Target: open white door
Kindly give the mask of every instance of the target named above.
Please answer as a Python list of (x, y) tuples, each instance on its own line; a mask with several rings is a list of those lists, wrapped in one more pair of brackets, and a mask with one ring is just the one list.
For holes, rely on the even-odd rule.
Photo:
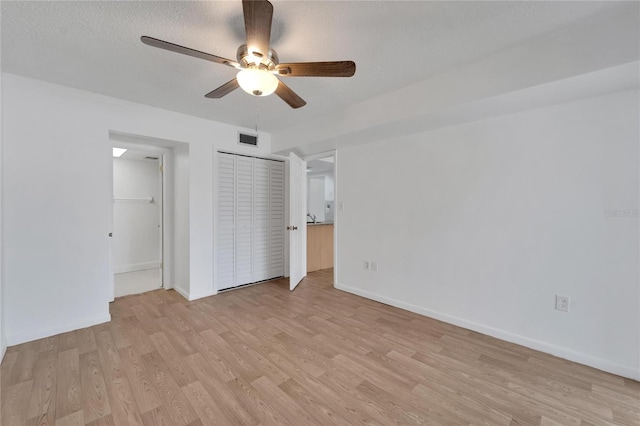
[(289, 258), (290, 280), (290, 290), (294, 290), (299, 283), (306, 275), (306, 176), (306, 162), (293, 153), (290, 153), (290, 158), (289, 189), (290, 193), (289, 202), (289, 224), (287, 227), (289, 234)]

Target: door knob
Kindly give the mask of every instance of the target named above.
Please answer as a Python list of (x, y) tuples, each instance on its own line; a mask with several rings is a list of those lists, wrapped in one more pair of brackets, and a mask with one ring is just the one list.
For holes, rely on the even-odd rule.
[(293, 226), (292, 228), (293, 230), (297, 230), (299, 228), (297, 226)]

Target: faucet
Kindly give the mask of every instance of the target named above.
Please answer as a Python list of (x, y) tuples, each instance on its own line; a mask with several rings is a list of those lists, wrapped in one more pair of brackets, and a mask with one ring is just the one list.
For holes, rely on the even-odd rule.
[(316, 216), (310, 213), (307, 213), (307, 217), (310, 218), (311, 218), (313, 224), (314, 223), (315, 225), (316, 221)]

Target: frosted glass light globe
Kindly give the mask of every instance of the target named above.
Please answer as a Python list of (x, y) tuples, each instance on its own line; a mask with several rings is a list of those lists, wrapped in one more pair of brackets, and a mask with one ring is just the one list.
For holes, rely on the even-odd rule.
[(241, 88), (246, 92), (254, 96), (267, 96), (273, 93), (276, 89), (278, 85), (278, 80), (276, 76), (265, 70), (251, 68), (240, 70), (237, 76), (237, 80)]

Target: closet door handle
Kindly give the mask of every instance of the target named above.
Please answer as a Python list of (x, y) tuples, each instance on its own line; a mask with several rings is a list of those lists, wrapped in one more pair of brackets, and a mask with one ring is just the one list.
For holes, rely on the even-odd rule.
[(290, 231), (296, 230), (299, 228), (296, 226), (287, 226), (287, 228), (286, 229)]

